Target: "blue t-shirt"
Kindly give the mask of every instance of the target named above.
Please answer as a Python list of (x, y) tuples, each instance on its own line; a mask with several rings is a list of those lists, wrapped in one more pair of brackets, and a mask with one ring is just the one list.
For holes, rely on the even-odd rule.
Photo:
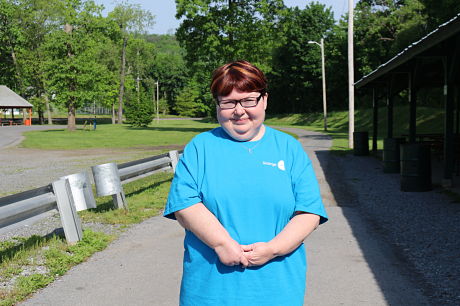
[[(318, 184), (310, 161), (299, 142), (290, 136), (266, 126), (266, 131), (261, 140), (253, 142), (239, 142), (233, 139), (220, 127), (198, 135), (185, 147), (183, 156), (179, 160), (171, 187), (164, 215), (174, 219), (174, 212), (201, 202), (213, 213), (234, 240), (241, 244), (270, 241), (284, 228), (297, 211), (307, 212), (319, 215), (322, 223), (328, 219), (321, 199)], [(225, 266), (220, 262), (216, 253), (191, 232), (186, 230), (184, 245), (183, 275), (181, 287), (180, 305), (303, 305), (306, 273), (306, 256), (303, 244), (290, 254), (276, 258), (262, 266), (243, 268), (236, 266)]]

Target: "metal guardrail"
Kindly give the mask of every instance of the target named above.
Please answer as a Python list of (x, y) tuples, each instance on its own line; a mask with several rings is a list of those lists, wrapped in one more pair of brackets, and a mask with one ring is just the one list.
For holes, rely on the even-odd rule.
[[(5, 229), (19, 223), (32, 218), (42, 218), (46, 217), (45, 213), (56, 209), (60, 212), (62, 226), (68, 243), (74, 243), (82, 239), (81, 222), (75, 208), (75, 199), (80, 200), (85, 197), (75, 197), (72, 193), (76, 191), (70, 186), (68, 178), (63, 178), (45, 186), (0, 198), (0, 229)], [(117, 165), (119, 177), (116, 178), (123, 184), (148, 176), (161, 171), (174, 171), (181, 152), (175, 151), (171, 151), (168, 153), (133, 161)], [(114, 202), (120, 196), (124, 201), (123, 205), (115, 205), (119, 208), (126, 208), (126, 203), (123, 191), (118, 195), (114, 195)]]
[(0, 198), (0, 228), (8, 226), (12, 224), (20, 222), (24, 220), (53, 209), (57, 208), (56, 201), (51, 185), (46, 186)]

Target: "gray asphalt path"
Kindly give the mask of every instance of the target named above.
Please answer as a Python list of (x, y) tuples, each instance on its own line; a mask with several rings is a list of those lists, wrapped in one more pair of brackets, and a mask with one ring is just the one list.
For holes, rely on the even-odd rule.
[(28, 131), (40, 130), (59, 129), (65, 128), (67, 126), (59, 125), (37, 125), (27, 126), (21, 125), (19, 126), (0, 126), (0, 149), (6, 148), (17, 145), (24, 139), (21, 133)]
[[(332, 195), (330, 187), (325, 178), (322, 167), (327, 167), (327, 159), (318, 160), (318, 154), (327, 151), (331, 144), (331, 140), (322, 134), (296, 129), (289, 130), (297, 133), (312, 161), (316, 171), (330, 220), (313, 233), (306, 241), (309, 267), (307, 275), (307, 293), (304, 305), (429, 305), (427, 301), (405, 271), (403, 265), (386, 244), (376, 240), (374, 236), (353, 206), (346, 203), (349, 199), (345, 196)], [(176, 222), (160, 217), (155, 217), (131, 228), (105, 250), (96, 254), (86, 262), (74, 268), (54, 283), (36, 294), (21, 305), (177, 305), (180, 284), (183, 231)], [(369, 252), (363, 253), (363, 244)]]

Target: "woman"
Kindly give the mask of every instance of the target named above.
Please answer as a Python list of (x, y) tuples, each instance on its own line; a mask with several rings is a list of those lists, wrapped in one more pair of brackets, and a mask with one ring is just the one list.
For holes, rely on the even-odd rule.
[(245, 61), (237, 61), (224, 65), (213, 72), (211, 91), (217, 103), (217, 117), (221, 127), (197, 135), (186, 147), (176, 169), (164, 215), (177, 220), (186, 230), (180, 305), (302, 305), (305, 291), (306, 259), (303, 241), (319, 224), (328, 220), (321, 200), (318, 186), (311, 163), (298, 141), (288, 135), (263, 125), (268, 96), (266, 80), (260, 69)]

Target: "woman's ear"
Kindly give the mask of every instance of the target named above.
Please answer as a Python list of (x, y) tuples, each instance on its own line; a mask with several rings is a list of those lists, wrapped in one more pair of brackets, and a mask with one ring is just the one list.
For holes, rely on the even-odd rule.
[(264, 110), (266, 110), (268, 101), (268, 93), (266, 93), (263, 98), (264, 100)]

